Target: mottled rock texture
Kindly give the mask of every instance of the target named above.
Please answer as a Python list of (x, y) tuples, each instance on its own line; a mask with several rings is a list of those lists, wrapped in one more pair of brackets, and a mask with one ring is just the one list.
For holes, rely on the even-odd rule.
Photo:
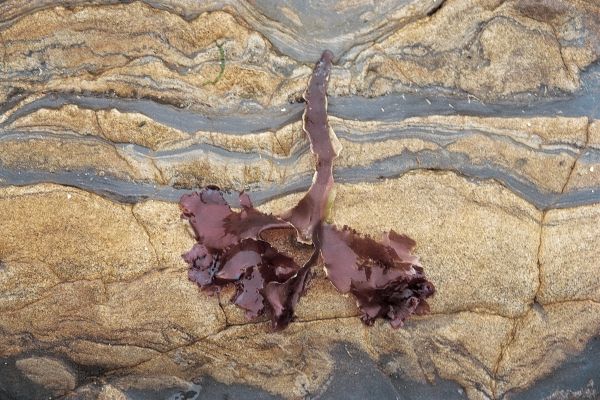
[[(351, 398), (371, 382), (382, 398), (416, 398), (521, 399), (593, 396), (600, 381), (597, 342), (600, 332), (600, 65), (600, 7), (596, 1), (530, 0), (238, 1), (147, 0), (134, 2), (68, 0), (64, 2), (7, 0), (0, 5), (0, 398), (124, 399), (190, 393), (209, 399), (224, 395), (264, 398)], [(330, 124), (344, 148), (335, 162), (336, 197), (330, 220), (375, 236), (391, 228), (417, 240), (416, 252), (437, 290), (429, 316), (414, 318), (398, 331), (381, 322), (370, 328), (361, 325), (353, 299), (339, 295), (319, 271), (298, 306), (296, 320), (283, 332), (269, 333), (267, 321), (248, 323), (241, 311), (229, 303), (233, 290), (209, 297), (188, 281), (181, 254), (195, 242), (186, 223), (181, 221), (176, 201), (181, 194), (210, 183), (232, 191), (246, 190), (263, 211), (277, 212), (294, 205), (311, 183), (314, 163), (301, 127), (301, 97), (313, 64), (325, 47), (336, 53), (330, 84)], [(273, 237), (284, 250), (304, 258), (307, 249), (284, 237)], [(343, 374), (355, 377), (343, 387)]]

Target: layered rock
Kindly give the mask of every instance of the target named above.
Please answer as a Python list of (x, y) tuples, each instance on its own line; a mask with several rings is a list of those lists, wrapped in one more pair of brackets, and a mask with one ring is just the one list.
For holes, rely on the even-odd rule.
[[(0, 5), (0, 353), (0, 397), (120, 399), (154, 395), (196, 394), (210, 398), (228, 394), (269, 398), (344, 397), (351, 393), (378, 393), (384, 399), (418, 394), (435, 398), (526, 399), (577, 393), (593, 396), (598, 379), (596, 341), (600, 328), (597, 228), (600, 216), (600, 116), (597, 109), (599, 43), (598, 6), (589, 1), (447, 1), (317, 2), (199, 2), (167, 0), (128, 3), (72, 0), (60, 5), (38, 0), (29, 2), (7, 1)], [(232, 191), (246, 190), (264, 212), (278, 212), (294, 205), (311, 182), (313, 162), (301, 124), (302, 104), (298, 103), (313, 63), (325, 46), (337, 54), (330, 84), (330, 123), (344, 148), (335, 163), (336, 197), (329, 221), (375, 236), (390, 228), (417, 239), (416, 252), (437, 290), (429, 315), (412, 319), (400, 331), (379, 323), (370, 328), (361, 325), (354, 299), (340, 295), (318, 270), (287, 331), (272, 334), (265, 319), (250, 322), (229, 301), (232, 289), (208, 297), (188, 281), (181, 254), (195, 242), (175, 202), (181, 194), (210, 183)], [(279, 249), (303, 258), (307, 249), (275, 233)]]
[(501, 99), (516, 94), (535, 94), (544, 97), (574, 92), (581, 88), (580, 72), (599, 57), (599, 7), (589, 2), (545, 1), (543, 6), (529, 0), (509, 1), (438, 0), (430, 2), (392, 0), (365, 5), (348, 1), (302, 6), (294, 2), (201, 2), (161, 0), (120, 5), (110, 1), (70, 1), (59, 8), (43, 0), (25, 3), (10, 1), (3, 4), (2, 32), (6, 77), (0, 92), (4, 101), (38, 91), (109, 94), (125, 97), (151, 98), (179, 106), (205, 109), (241, 106), (249, 111), (256, 107), (277, 106), (299, 98), (310, 70), (303, 63), (315, 60), (323, 48), (331, 48), (339, 57), (340, 68), (335, 72), (332, 93), (341, 94), (379, 95), (400, 91), (439, 87), (454, 93), (466, 93), (481, 99)]

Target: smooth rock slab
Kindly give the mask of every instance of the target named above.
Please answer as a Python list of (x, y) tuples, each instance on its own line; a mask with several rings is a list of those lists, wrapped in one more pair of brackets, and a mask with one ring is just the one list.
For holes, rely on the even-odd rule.
[(54, 185), (38, 185), (29, 187), (10, 187), (0, 189), (0, 231), (4, 232), (0, 246), (0, 259), (7, 263), (18, 262), (44, 265), (52, 273), (38, 275), (39, 280), (57, 277), (60, 281), (97, 280), (108, 282), (131, 279), (140, 276), (156, 267), (156, 255), (144, 229), (136, 220), (130, 206), (112, 202), (80, 190)]
[[(188, 282), (183, 266), (175, 261), (191, 240), (175, 206), (169, 203), (166, 214), (160, 203), (138, 204), (134, 213), (131, 205), (119, 204), (80, 190), (54, 185), (39, 185), (34, 187), (14, 187), (2, 189), (0, 195), (1, 210), (0, 221), (2, 232), (7, 232), (0, 242), (0, 258), (4, 266), (0, 269), (1, 299), (0, 329), (4, 332), (0, 341), (0, 352), (3, 356), (49, 347), (60, 353), (78, 354), (71, 359), (82, 365), (124, 366), (131, 363), (131, 356), (126, 356), (137, 347), (142, 349), (142, 360), (154, 350), (163, 351), (198, 339), (221, 329), (226, 324), (217, 299), (198, 295), (195, 287)], [(109, 351), (102, 351), (102, 345), (114, 345)]]

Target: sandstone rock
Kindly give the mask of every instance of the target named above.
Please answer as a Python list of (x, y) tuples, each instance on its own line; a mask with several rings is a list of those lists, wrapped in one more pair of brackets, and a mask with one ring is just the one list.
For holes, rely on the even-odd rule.
[[(15, 120), (9, 125), (14, 129), (48, 130), (54, 134), (42, 138), (30, 135), (4, 140), (0, 148), (0, 162), (12, 169), (59, 172), (99, 170), (100, 173), (127, 180), (139, 180), (190, 188), (210, 184), (242, 190), (250, 186), (260, 186), (266, 189), (278, 185), (306, 181), (312, 173), (313, 163), (299, 122), (292, 123), (275, 130), (240, 135), (198, 131), (190, 134), (155, 122), (151, 127), (154, 139), (148, 139), (146, 126), (132, 125), (130, 141), (141, 146), (157, 146), (153, 140), (162, 140), (164, 131), (171, 132), (171, 139), (156, 151), (148, 153), (136, 148), (64, 135), (67, 131), (83, 129), (88, 134), (118, 141), (107, 129), (87, 131), (90, 109), (69, 108), (70, 118), (62, 119), (63, 107), (59, 113), (44, 108)], [(517, 192), (559, 193), (596, 187), (594, 149), (586, 149), (588, 123), (587, 118), (490, 118), (459, 116), (410, 117), (396, 122), (360, 121), (332, 118), (331, 125), (336, 132), (344, 149), (335, 165), (351, 174), (356, 170), (384, 164), (388, 175), (399, 174), (414, 168), (450, 169), (465, 174), (499, 179)], [(117, 117), (109, 119), (118, 132), (120, 124), (127, 126), (143, 117), (136, 113), (120, 113), (113, 110)], [(60, 155), (65, 151), (73, 155), (66, 160)]]
[(590, 123), (588, 133), (589, 134), (587, 145), (584, 149), (582, 149), (570, 175), (568, 183), (565, 187), (565, 191), (585, 190), (585, 189), (598, 187), (600, 184), (600, 122), (596, 120)]
[[(111, 145), (97, 140), (80, 139), (62, 140), (58, 137), (45, 137), (38, 135), (30, 137), (4, 137), (0, 145), (0, 163), (6, 168), (25, 171), (39, 170), (51, 172), (66, 171), (83, 171), (88, 170), (92, 167), (97, 170), (101, 178), (108, 175), (127, 180), (141, 180), (160, 181), (160, 172), (156, 170), (151, 161), (147, 159), (137, 159), (134, 165), (128, 160), (128, 156)], [(63, 157), (62, 154), (69, 154), (69, 157)]]
[[(54, 185), (38, 185), (29, 187), (10, 187), (0, 189), (0, 230), (11, 233), (4, 236), (0, 246), (0, 258), (9, 261), (14, 260), (23, 263), (34, 261), (47, 267), (61, 282), (81, 280), (111, 282), (132, 279), (156, 268), (156, 255), (145, 231), (137, 222), (129, 205), (118, 204), (80, 190)], [(48, 275), (40, 274), (38, 279), (45, 280)]]
[[(509, 95), (535, 91), (544, 96), (576, 91), (581, 87), (580, 72), (598, 58), (599, 31), (597, 6), (588, 2), (547, 1), (542, 5), (526, 0), (505, 2), (462, 0), (423, 2), (387, 1), (377, 6), (346, 3), (300, 7), (294, 2), (269, 6), (263, 2), (251, 3), (232, 1), (227, 5), (216, 2), (196, 3), (162, 0), (148, 5), (140, 3), (86, 7), (84, 2), (72, 1), (73, 8), (51, 7), (40, 0), (25, 5), (10, 1), (3, 5), (6, 67), (12, 84), (2, 90), (6, 99), (15, 91), (45, 88), (53, 91), (111, 93), (124, 97), (149, 97), (184, 107), (204, 108), (230, 106), (251, 103), (257, 106), (279, 105), (299, 97), (309, 70), (303, 63), (314, 60), (323, 48), (331, 47), (340, 56), (341, 68), (336, 74), (340, 79), (332, 83), (331, 93), (342, 94), (380, 95), (401, 90), (439, 86), (458, 93), (465, 92), (483, 99), (505, 98)], [(314, 24), (315, 18), (333, 20), (327, 23)], [(33, 48), (25, 39), (41, 43)], [(163, 36), (153, 34), (164, 30)], [(100, 28), (103, 35), (94, 34)]]
[(55, 276), (51, 269), (41, 262), (21, 262), (3, 257), (0, 266), (0, 287), (2, 287), (0, 294), (0, 311), (9, 310), (15, 308), (22, 307), (34, 302), (45, 294), (60, 282), (59, 277)]
[[(416, 251), (427, 270), (428, 276), (437, 288), (437, 293), (431, 304), (433, 313), (446, 313), (469, 310), (481, 311), (513, 317), (523, 314), (532, 301), (537, 285), (537, 257), (541, 212), (500, 186), (484, 182), (470, 182), (448, 173), (410, 173), (397, 180), (391, 180), (372, 185), (338, 185), (333, 219), (337, 225), (351, 225), (359, 231), (376, 236), (389, 229), (405, 233), (418, 242)], [(372, 201), (371, 206), (365, 207), (363, 201)], [(507, 264), (511, 265), (511, 273), (507, 273)], [(511, 242), (505, 240), (510, 236)]]
[(58, 395), (64, 394), (69, 391), (74, 389), (77, 384), (77, 377), (63, 363), (57, 360), (45, 357), (31, 357), (17, 360), (16, 364), (18, 369), (29, 379), (33, 382), (42, 386)]
[[(116, 345), (109, 352), (93, 348), (93, 342), (75, 352), (78, 362), (93, 359), (96, 365), (131, 363), (129, 346), (162, 350), (195, 340), (222, 327), (224, 320), (217, 301), (197, 294), (196, 288), (189, 284), (182, 268), (172, 260), (182, 252), (179, 248), (189, 240), (182, 225), (177, 223), (178, 214), (173, 206), (166, 208), (174, 213), (160, 216), (161, 203), (135, 206), (140, 219), (154, 212), (160, 218), (162, 230), (156, 234), (156, 221), (149, 221), (142, 225), (129, 205), (120, 205), (79, 190), (50, 185), (2, 189), (2, 231), (12, 233), (3, 239), (0, 255), (6, 264), (1, 276), (7, 284), (2, 290), (3, 312), (0, 318), (0, 326), (7, 334), (3, 341), (3, 353), (17, 353), (36, 346), (54, 346), (65, 339), (82, 340), (103, 338), (107, 343)], [(18, 336), (33, 335), (33, 341), (19, 341)], [(32, 270), (27, 259), (35, 260), (38, 270)], [(182, 305), (178, 299), (187, 294), (191, 298)], [(167, 241), (164, 235), (171, 232), (176, 236)], [(183, 243), (171, 240), (181, 238)], [(144, 293), (153, 293), (150, 299)]]
[(127, 400), (127, 396), (123, 393), (111, 385), (105, 385), (102, 389), (98, 396), (98, 400)]
[[(439, 377), (463, 384), (470, 398), (482, 398), (528, 386), (557, 365), (564, 357), (543, 359), (544, 368), (525, 377), (511, 370), (530, 363), (500, 355), (516, 346), (514, 352), (531, 347), (527, 354), (544, 354), (552, 341), (540, 342), (520, 331), (534, 312), (529, 308), (537, 288), (537, 257), (541, 212), (498, 184), (484, 181), (470, 182), (452, 173), (414, 172), (397, 179), (374, 184), (339, 184), (333, 221), (339, 224), (351, 222), (358, 230), (374, 235), (389, 227), (417, 238), (419, 246), (416, 250), (438, 290), (432, 316), (415, 320), (402, 330), (394, 331), (384, 324), (370, 329), (361, 325), (352, 301), (336, 294), (330, 284), (317, 277), (299, 306), (298, 321), (281, 334), (267, 334), (265, 324), (247, 324), (240, 315), (228, 311), (228, 323), (245, 325), (227, 327), (217, 300), (197, 292), (177, 262), (178, 254), (192, 242), (174, 205), (155, 201), (142, 202), (131, 209), (79, 190), (52, 185), (3, 189), (4, 211), (35, 203), (38, 208), (26, 207), (27, 213), (12, 212), (9, 230), (18, 233), (17, 226), (27, 226), (29, 232), (51, 215), (48, 207), (63, 210), (71, 202), (92, 221), (100, 221), (105, 210), (127, 209), (112, 236), (122, 238), (127, 230), (136, 229), (138, 239), (155, 250), (147, 262), (150, 269), (142, 275), (114, 278), (109, 271), (88, 272), (80, 268), (67, 277), (58, 274), (49, 288), (38, 286), (39, 296), (32, 304), (6, 303), (0, 321), (4, 336), (1, 343), (4, 354), (18, 354), (23, 351), (42, 348), (65, 357), (79, 365), (100, 366), (129, 371), (142, 377), (163, 374), (189, 380), (206, 373), (225, 383), (248, 383), (291, 398), (321, 391), (336, 362), (329, 353), (335, 341), (352, 342), (383, 363), (386, 370), (424, 382)], [(80, 240), (84, 232), (91, 242), (107, 242), (92, 226), (78, 224), (64, 230)], [(31, 244), (24, 235), (22, 240), (4, 241), (3, 260), (25, 252)], [(591, 322), (584, 333), (577, 322), (569, 336), (582, 345), (598, 325)], [(584, 208), (547, 212), (544, 228), (552, 237), (554, 214), (575, 215)], [(263, 205), (265, 211), (279, 210), (298, 199), (296, 194)], [(102, 255), (100, 248), (89, 253), (73, 252), (60, 263), (81, 263), (85, 257)], [(565, 310), (584, 304), (572, 300), (580, 290), (563, 294)], [(558, 322), (541, 319), (542, 328), (565, 332)], [(53, 262), (51, 248), (38, 247), (36, 255), (44, 255), (47, 263)], [(544, 261), (557, 259), (542, 246), (542, 271), (547, 271)], [(370, 199), (370, 208), (361, 207), (354, 199)], [(24, 268), (14, 280), (27, 283)], [(498, 382), (498, 359), (502, 364), (502, 386)], [(576, 348), (560, 347), (565, 355), (575, 353)], [(547, 290), (543, 286), (538, 296), (542, 301)], [(580, 257), (583, 270), (591, 264)], [(78, 274), (89, 274), (87, 279), (78, 280)], [(126, 250), (129, 259), (134, 260), (132, 250)], [(472, 381), (482, 382), (482, 386), (470, 386)], [(309, 356), (304, 349), (316, 349)], [(517, 345), (515, 336), (525, 343)], [(298, 371), (290, 375), (282, 370)]]
[[(494, 372), (502, 347), (507, 343), (511, 324), (511, 320), (497, 316), (468, 312), (461, 312), (454, 314), (450, 314), (424, 318), (409, 324), (405, 330), (393, 331), (385, 329), (381, 325), (369, 332), (368, 347), (383, 360), (385, 354), (392, 354), (383, 368), (390, 372), (394, 372), (421, 382), (434, 382), (437, 376), (457, 382), (464, 388), (469, 399), (479, 399), (492, 398), (495, 379)], [(468, 382), (478, 382), (473, 384)]]
[[(211, 384), (250, 397), (298, 399), (331, 395), (342, 372), (356, 386), (376, 373), (397, 397), (414, 393), (431, 398), (518, 399), (588, 391), (588, 381), (567, 386), (560, 369), (597, 384), (595, 339), (599, 336), (597, 272), (600, 247), (596, 242), (600, 199), (600, 128), (597, 109), (600, 8), (592, 1), (407, 0), (315, 2), (153, 0), (123, 4), (109, 0), (56, 2), (11, 0), (0, 4), (0, 312), (0, 395), (19, 393), (10, 377), (29, 377), (25, 384), (74, 399), (123, 399), (138, 395), (218, 397)], [(330, 123), (344, 148), (334, 166), (338, 193), (328, 222), (349, 225), (370, 236), (392, 229), (417, 239), (416, 252), (437, 289), (430, 315), (409, 320), (400, 331), (380, 322), (369, 328), (361, 324), (353, 297), (338, 294), (318, 264), (307, 293), (298, 304), (295, 321), (283, 332), (271, 333), (265, 317), (251, 322), (229, 300), (236, 288), (231, 287), (211, 298), (188, 281), (181, 255), (195, 241), (175, 202), (184, 190), (215, 183), (227, 190), (247, 190), (263, 212), (280, 212), (295, 204), (310, 184), (314, 162), (302, 131), (300, 99), (313, 63), (325, 46), (336, 53), (330, 84)], [(284, 251), (304, 261), (311, 251), (280, 231), (268, 238)], [(548, 392), (548, 382), (561, 382)]]
[[(531, 385), (536, 379), (548, 373), (556, 366), (570, 355), (580, 352), (589, 338), (596, 336), (600, 333), (600, 321), (599, 304), (589, 301), (570, 301), (566, 302), (532, 309), (522, 318), (515, 321), (511, 336), (504, 350), (497, 369), (497, 388), (496, 395), (500, 396), (511, 391), (516, 391)], [(534, 370), (530, 365), (537, 365)]]
[(94, 110), (73, 105), (67, 105), (57, 109), (42, 108), (13, 121), (8, 127), (13, 130), (24, 131), (43, 131), (59, 134), (65, 134), (72, 133), (80, 135), (87, 135), (100, 137), (114, 143), (126, 143), (137, 144), (155, 150), (166, 147), (170, 143), (186, 139), (190, 136), (185, 133), (156, 122), (152, 119), (139, 113), (121, 112), (115, 109), (109, 110)]
[(600, 121), (596, 120), (592, 121), (589, 127), (589, 146), (595, 149), (596, 149), (600, 148)]
[[(189, 22), (175, 14), (139, 3), (128, 5), (114, 5), (103, 7), (76, 7), (72, 9), (57, 7), (41, 10), (20, 18), (3, 30), (3, 38), (12, 44), (5, 49), (6, 70), (10, 72), (13, 87), (28, 88), (43, 87), (52, 91), (111, 93), (124, 97), (151, 97), (179, 105), (204, 105), (215, 106), (225, 99), (255, 98), (261, 105), (267, 105), (272, 94), (284, 78), (281, 73), (268, 67), (277, 63), (294, 70), (296, 63), (285, 58), (275, 61), (276, 57), (271, 50), (266, 62), (252, 62), (246, 52), (246, 45), (252, 33), (227, 13), (220, 11), (200, 15)], [(39, 45), (34, 48), (23, 39), (36, 41)], [(169, 32), (164, 35), (154, 35), (158, 31)], [(28, 73), (35, 70), (36, 75)]]
[[(253, 325), (235, 326), (196, 344), (178, 350), (168, 356), (163, 356), (139, 366), (135, 372), (143, 374), (156, 374), (161, 368), (188, 378), (203, 371), (226, 383), (244, 383), (262, 387), (271, 392), (294, 398), (321, 393), (323, 385), (331, 374), (335, 361), (329, 352), (324, 350), (339, 341), (355, 343), (376, 359), (383, 360), (385, 355), (394, 354), (382, 367), (389, 373), (398, 373), (423, 382), (441, 373), (443, 377), (463, 382), (472, 381), (480, 382), (481, 386), (476, 390), (468, 385), (471, 398), (483, 398), (490, 395), (492, 380), (490, 373), (500, 353), (500, 346), (505, 342), (510, 331), (510, 320), (501, 317), (481, 315), (466, 312), (453, 315), (439, 316), (411, 321), (403, 330), (393, 331), (381, 323), (372, 328), (365, 327), (355, 318), (293, 323), (288, 330), (277, 334), (263, 335), (266, 325)], [(290, 369), (297, 372), (289, 374)]]
[[(599, 25), (595, 16), (599, 11), (595, 5), (581, 3), (575, 4), (564, 1), (546, 1), (543, 5), (530, 1), (489, 1), (456, 0), (448, 1), (430, 18), (421, 19), (400, 29), (360, 55), (357, 64), (365, 63), (365, 80), (357, 85), (368, 84), (368, 91), (373, 94), (381, 94), (412, 86), (423, 87), (431, 84), (448, 88), (461, 90), (484, 99), (503, 97), (512, 94), (541, 91), (542, 96), (546, 94), (546, 89), (555, 92), (571, 92), (579, 88), (579, 71), (598, 57), (597, 41)], [(577, 37), (583, 45), (577, 45), (571, 41)]]
[(147, 202), (138, 203), (133, 206), (133, 214), (140, 225), (144, 228), (158, 259), (158, 264), (161, 268), (173, 270), (184, 270), (187, 266), (182, 262), (181, 255), (189, 249), (194, 242), (188, 224), (180, 218), (180, 210), (176, 204), (156, 201), (145, 201)]
[(600, 288), (597, 274), (593, 272), (599, 268), (598, 228), (600, 221), (600, 209), (599, 205), (594, 205), (565, 210), (561, 209), (547, 211), (545, 216), (540, 249), (540, 280), (541, 284), (537, 299), (542, 303), (553, 303), (571, 300), (587, 300), (600, 301)]

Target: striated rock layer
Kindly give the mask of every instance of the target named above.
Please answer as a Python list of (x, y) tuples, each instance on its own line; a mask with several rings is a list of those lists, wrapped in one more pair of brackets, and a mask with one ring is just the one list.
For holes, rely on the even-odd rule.
[[(404, 398), (491, 399), (588, 398), (597, 397), (600, 321), (598, 226), (600, 222), (600, 24), (600, 9), (594, 0), (441, 1), (219, 1), (153, 0), (123, 3), (109, 0), (7, 1), (0, 6), (0, 398), (118, 399), (196, 395), (200, 398)], [(299, 102), (313, 64), (325, 46), (336, 52), (329, 90), (330, 124), (344, 148), (335, 162), (336, 196), (328, 221), (376, 236), (389, 229), (408, 234), (419, 243), (415, 250), (437, 290), (428, 316), (411, 319), (400, 331), (380, 322), (369, 328), (361, 325), (353, 299), (338, 294), (319, 267), (287, 330), (270, 334), (266, 320), (251, 323), (229, 302), (233, 289), (208, 297), (189, 282), (181, 255), (195, 242), (175, 203), (182, 193), (212, 183), (234, 192), (246, 190), (263, 212), (277, 212), (293, 206), (311, 184), (314, 162), (300, 122), (304, 105)], [(302, 260), (307, 249), (276, 233), (270, 240)]]
[(90, 93), (154, 99), (181, 107), (205, 108), (278, 106), (299, 98), (310, 69), (304, 63), (316, 60), (323, 48), (332, 48), (339, 61), (331, 91), (335, 94), (381, 95), (401, 91), (418, 91), (436, 87), (452, 93), (468, 94), (483, 100), (509, 99), (517, 93), (526, 101), (529, 93), (546, 98), (581, 90), (580, 73), (598, 58), (600, 51), (600, 7), (592, 1), (546, 0), (542, 5), (530, 0), (456, 0), (442, 1), (388, 0), (381, 2), (320, 2), (308, 5), (295, 1), (273, 2), (268, 0), (195, 2), (183, 0), (161, 0), (121, 4), (108, 0), (72, 0), (59, 7), (42, 0), (23, 2), (5, 1), (0, 7), (3, 49), (3, 76), (0, 83), (0, 100), (7, 101), (14, 97), (35, 97), (36, 92)]

